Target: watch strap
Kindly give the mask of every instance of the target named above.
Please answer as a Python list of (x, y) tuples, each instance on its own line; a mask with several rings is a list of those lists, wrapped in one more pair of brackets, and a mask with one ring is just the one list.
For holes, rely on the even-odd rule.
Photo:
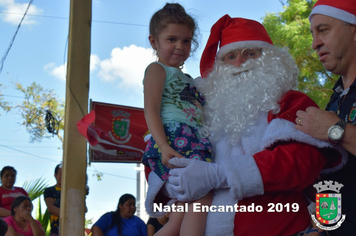
[(343, 120), (339, 120), (335, 125), (335, 126), (339, 126), (343, 129), (345, 129), (345, 126), (348, 124)]
[[(338, 126), (344, 130), (346, 125), (348, 125), (346, 124), (348, 123), (343, 120), (339, 120), (339, 121), (329, 128), (329, 130), (333, 128), (331, 127)], [(328, 131), (328, 142), (333, 145), (335, 146), (338, 145), (338, 144), (342, 137), (341, 136), (339, 140), (335, 140), (331, 138), (330, 139), (329, 133)]]

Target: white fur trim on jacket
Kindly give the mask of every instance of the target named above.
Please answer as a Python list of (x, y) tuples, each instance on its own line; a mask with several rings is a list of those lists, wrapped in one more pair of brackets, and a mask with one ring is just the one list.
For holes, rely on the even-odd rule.
[[(228, 236), (233, 236), (234, 224), (235, 212), (224, 211), (226, 212), (214, 212), (208, 213), (207, 219), (206, 223), (205, 236), (215, 236), (219, 235)], [(212, 202), (212, 206), (233, 206), (238, 203), (237, 199), (231, 197), (228, 189), (214, 189), (214, 197)]]
[(165, 181), (164, 181), (158, 177), (156, 173), (153, 171), (152, 170), (149, 174), (148, 179), (148, 183), (149, 189), (148, 187), (147, 196), (145, 202), (145, 206), (147, 214), (152, 217), (160, 217), (166, 214), (165, 212), (158, 212), (160, 211), (154, 212), (153, 209), (154, 209), (153, 206), (154, 201), (158, 193), (164, 185)]
[(322, 173), (329, 173), (334, 172), (342, 168), (346, 163), (348, 159), (348, 155), (346, 151), (342, 148), (337, 146), (334, 146), (327, 142), (321, 141), (310, 136), (300, 131), (295, 129), (295, 124), (286, 120), (282, 119), (274, 119), (269, 124), (266, 131), (261, 144), (265, 148), (266, 148), (272, 145), (278, 141), (288, 141), (293, 140), (301, 143), (305, 143), (320, 148), (329, 148), (336, 149), (342, 156), (342, 162), (338, 165), (332, 168), (323, 170)]

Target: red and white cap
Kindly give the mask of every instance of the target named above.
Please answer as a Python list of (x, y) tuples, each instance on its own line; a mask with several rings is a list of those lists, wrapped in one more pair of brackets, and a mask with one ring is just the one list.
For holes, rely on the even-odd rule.
[(311, 13), (309, 17), (309, 21), (311, 21), (311, 19), (314, 14), (319, 14), (332, 17), (349, 23), (352, 24), (356, 24), (356, 0), (318, 0), (314, 6)]
[[(200, 61), (200, 71), (202, 77), (206, 77), (211, 70), (216, 59), (219, 59), (228, 52), (235, 49), (244, 48), (264, 48), (273, 46), (273, 43), (263, 25), (256, 21), (243, 18), (232, 18), (228, 15), (224, 15), (212, 26), (210, 35)], [(217, 51), (219, 45), (219, 51)]]

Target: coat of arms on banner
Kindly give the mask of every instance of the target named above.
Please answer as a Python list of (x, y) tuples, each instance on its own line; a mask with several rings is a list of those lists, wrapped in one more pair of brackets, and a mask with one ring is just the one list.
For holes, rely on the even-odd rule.
[(125, 143), (129, 141), (131, 137), (130, 132), (129, 134), (130, 124), (130, 120), (129, 118), (130, 114), (124, 111), (118, 112), (120, 111), (116, 111), (112, 112), (114, 116), (112, 119), (112, 125), (111, 132), (109, 133), (114, 142), (119, 143)]
[(340, 190), (344, 185), (334, 181), (327, 181), (325, 180), (313, 185), (313, 187), (317, 189), (316, 200), (316, 209), (315, 216), (313, 213), (311, 216), (313, 220), (317, 227), (324, 230), (333, 230), (339, 228), (345, 219), (346, 215), (342, 214), (341, 209), (341, 197)]

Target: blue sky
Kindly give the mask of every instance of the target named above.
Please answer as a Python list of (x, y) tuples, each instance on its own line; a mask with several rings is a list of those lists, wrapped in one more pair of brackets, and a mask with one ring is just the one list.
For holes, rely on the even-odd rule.
[[(107, 0), (92, 0), (91, 70), (89, 100), (138, 107), (143, 107), (142, 84), (143, 73), (146, 67), (150, 62), (155, 60), (148, 41), (148, 23), (153, 13), (164, 6), (167, 1), (157, 0), (133, 0), (129, 1)], [(0, 92), (4, 95), (4, 99), (15, 106), (23, 100), (23, 95), (14, 89), (14, 83), (18, 82), (26, 86), (34, 82), (38, 83), (46, 89), (53, 89), (61, 100), (65, 98), (65, 79), (67, 56), (67, 41), (68, 33), (70, 0), (34, 0), (6, 59), (0, 78)], [(55, 138), (45, 139), (41, 142), (30, 143), (25, 127), (20, 124), (21, 120), (19, 114), (15, 112), (6, 113), (0, 109), (0, 168), (6, 165), (14, 166), (18, 172), (16, 186), (22, 186), (25, 181), (40, 178), (46, 178), (51, 185), (56, 184), (53, 175), (54, 168), (62, 159), (61, 142)], [(200, 30), (199, 48), (191, 58), (186, 61), (184, 70), (194, 77), (199, 76), (199, 59), (208, 37), (211, 26), (224, 14), (228, 14), (232, 17), (241, 17), (253, 19), (261, 22), (266, 13), (281, 12), (284, 8), (279, 0), (222, 0), (218, 1), (204, 0), (183, 0), (178, 2), (196, 19)], [(127, 192), (136, 195), (135, 164), (116, 164), (92, 163), (88, 170), (90, 193), (87, 199), (88, 212), (86, 218), (96, 220), (105, 212), (115, 210), (119, 196)], [(27, 7), (29, 0), (0, 0), (0, 56), (2, 57), (9, 46), (18, 25)], [(104, 172), (103, 180), (99, 182), (93, 174), (97, 171)]]

